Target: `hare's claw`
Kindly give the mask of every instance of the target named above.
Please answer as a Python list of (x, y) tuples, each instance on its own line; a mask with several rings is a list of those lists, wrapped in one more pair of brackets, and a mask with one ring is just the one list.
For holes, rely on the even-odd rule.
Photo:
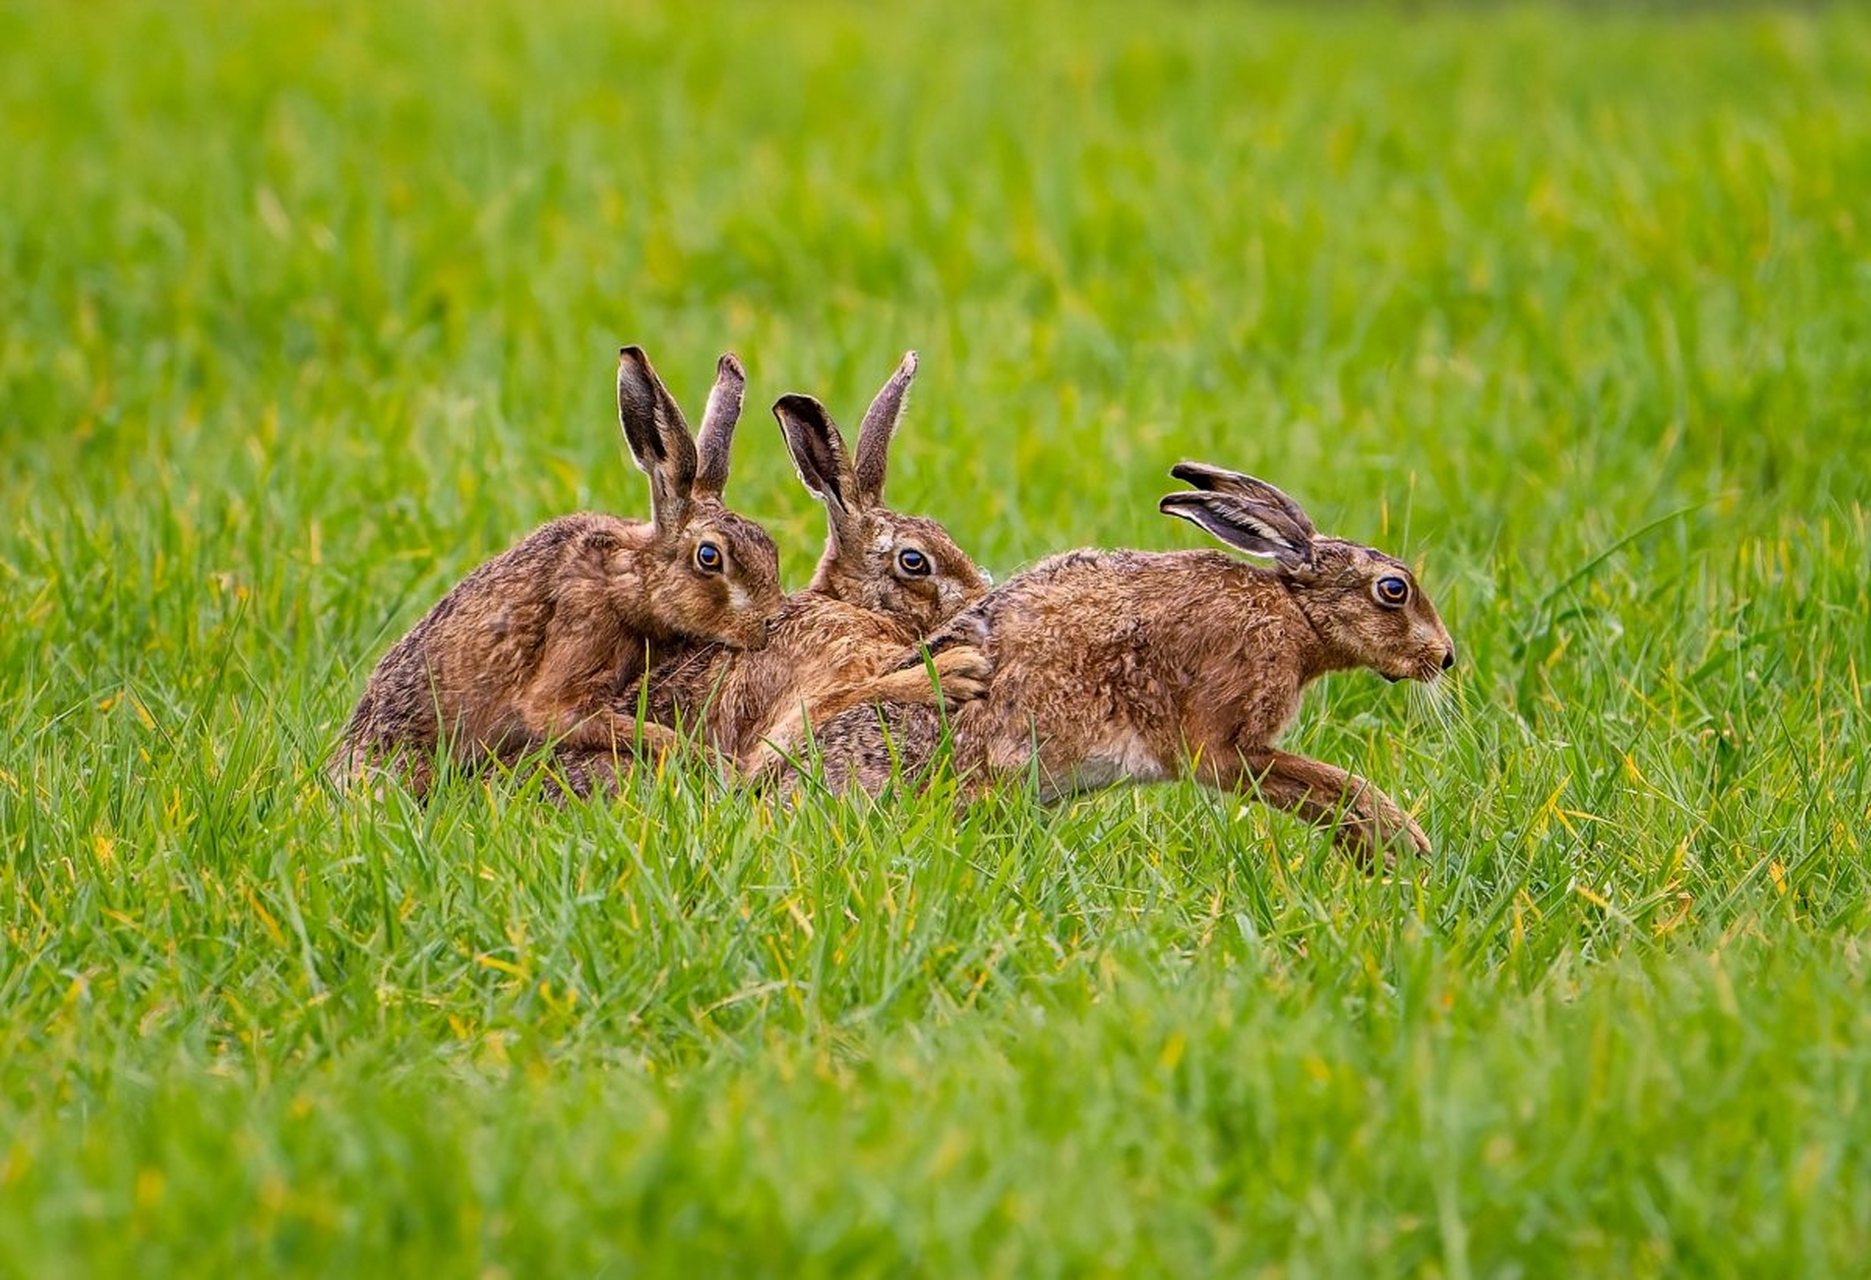
[(994, 668), (992, 660), (984, 650), (971, 645), (963, 645), (941, 651), (934, 659), (944, 705), (949, 710), (984, 696), (987, 692)]
[(1365, 871), (1396, 871), (1398, 849), (1406, 846), (1419, 857), (1430, 857), (1434, 849), (1418, 823), (1408, 814), (1398, 810), (1394, 814), (1374, 815), (1348, 813), (1333, 832), (1334, 844), (1352, 857)]
[(950, 710), (985, 696), (989, 688), (987, 680), (970, 676), (959, 676), (951, 678), (946, 678), (942, 681), (941, 690), (945, 707)]
[(963, 645), (947, 649), (936, 655), (933, 661), (947, 701), (968, 701), (985, 693), (994, 671), (993, 661), (985, 651), (972, 645)]

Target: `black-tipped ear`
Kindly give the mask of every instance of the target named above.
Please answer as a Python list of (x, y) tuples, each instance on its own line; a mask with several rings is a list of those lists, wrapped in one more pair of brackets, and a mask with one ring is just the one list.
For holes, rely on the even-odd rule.
[(1193, 461), (1183, 461), (1171, 469), (1172, 476), (1205, 491), (1228, 494), (1271, 510), (1287, 527), (1285, 533), (1292, 541), (1309, 542), (1318, 535), (1312, 521), (1296, 501), (1275, 486), (1249, 475)]
[(718, 498), (723, 491), (728, 477), (731, 443), (742, 410), (746, 381), (745, 369), (734, 353), (724, 353), (718, 360), (715, 381), (711, 389), (696, 438), (698, 462), (693, 488), (696, 496)]
[(633, 455), (640, 467), (647, 471), (666, 459), (666, 450), (657, 419), (660, 411), (660, 382), (641, 346), (630, 345), (620, 348), (617, 381), (617, 398), (620, 424)]
[(772, 408), (801, 482), (837, 516), (848, 509), (852, 479), (841, 435), (823, 405), (813, 397), (790, 393), (776, 401)]
[(1283, 569), (1299, 569), (1310, 562), (1312, 545), (1310, 537), (1294, 539), (1285, 526), (1289, 523), (1279, 509), (1224, 493), (1204, 492), (1170, 494), (1160, 501), (1159, 508), (1163, 513), (1190, 521), (1225, 543), (1252, 554), (1273, 557)]
[(885, 483), (890, 443), (907, 405), (908, 394), (918, 366), (916, 352), (910, 351), (905, 354), (897, 369), (875, 396), (860, 425), (856, 447), (854, 471), (857, 495), (865, 502), (881, 501)]
[(694, 444), (678, 407), (655, 372), (642, 348), (633, 345), (620, 348), (617, 387), (619, 422), (637, 465), (650, 479), (653, 520), (659, 530), (669, 531), (679, 528), (687, 518), (696, 474), (697, 459)]

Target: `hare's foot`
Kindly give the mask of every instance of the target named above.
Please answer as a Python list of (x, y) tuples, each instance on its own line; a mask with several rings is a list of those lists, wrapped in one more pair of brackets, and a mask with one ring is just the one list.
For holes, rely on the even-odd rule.
[(973, 645), (964, 645), (942, 650), (933, 660), (944, 704), (950, 709), (984, 696), (987, 692), (994, 670), (993, 661), (985, 651)]
[(1418, 823), (1369, 781), (1323, 762), (1270, 748), (1243, 752), (1238, 763), (1219, 763), (1205, 769), (1205, 782), (1229, 789), (1251, 792), (1270, 805), (1295, 813), (1313, 824), (1332, 827), (1334, 843), (1367, 869), (1395, 867), (1395, 849), (1404, 848), (1426, 857), (1433, 848)]

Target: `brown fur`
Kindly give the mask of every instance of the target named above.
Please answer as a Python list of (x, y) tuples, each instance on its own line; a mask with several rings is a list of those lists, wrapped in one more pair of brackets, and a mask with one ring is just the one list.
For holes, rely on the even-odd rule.
[[(1374, 549), (1317, 535), (1292, 499), (1250, 477), (1186, 464), (1175, 473), (1204, 489), (1164, 499), (1164, 511), (1190, 518), (1237, 547), (1276, 558), (1272, 570), (1244, 564), (1218, 552), (1075, 551), (1048, 559), (993, 591), (929, 641), (934, 653), (960, 643), (984, 649), (993, 669), (987, 693), (949, 717), (956, 769), (975, 784), (1034, 768), (1048, 797), (1115, 783), (1194, 777), (1212, 786), (1246, 792), (1316, 823), (1335, 825), (1338, 841), (1365, 859), (1402, 840), (1427, 854), (1429, 843), (1416, 823), (1376, 787), (1340, 769), (1276, 749), (1309, 682), (1331, 671), (1367, 666), (1393, 678), (1435, 679), (1453, 660), (1453, 646), (1439, 618), (1406, 566)], [(878, 791), (891, 779), (893, 760), (914, 773), (930, 762), (940, 725), (932, 708), (855, 709), (826, 723), (815, 738), (829, 783)], [(1407, 605), (1386, 609), (1374, 599), (1375, 583), (1392, 577), (1409, 584)]]
[[(385, 655), (371, 675), (332, 767), (339, 780), (357, 778), (384, 764), (398, 766), (418, 795), (426, 792), (443, 743), (463, 765), (511, 757), (556, 740), (564, 750), (630, 750), (640, 744), (665, 749), (674, 736), (615, 707), (617, 693), (654, 663), (702, 642), (757, 649), (766, 642), (768, 620), (780, 607), (776, 549), (764, 530), (719, 502), (744, 375), (733, 357), (722, 357), (701, 432), (693, 442), (677, 408), (639, 348), (624, 348), (619, 365), (619, 416), (634, 455), (651, 480), (654, 520), (648, 523), (584, 513), (553, 520), (464, 578)], [(697, 562), (705, 543), (722, 557), (718, 571), (707, 571)]]
[[(712, 749), (740, 767), (757, 772), (765, 762), (767, 741), (796, 738), (807, 722), (820, 723), (860, 703), (896, 700), (934, 705), (936, 690), (921, 662), (905, 665), (920, 639), (987, 591), (987, 579), (936, 521), (893, 511), (883, 501), (887, 454), (916, 366), (911, 352), (876, 397), (860, 425), (855, 461), (847, 455), (839, 430), (819, 403), (804, 396), (784, 396), (774, 410), (804, 482), (828, 506), (828, 544), (809, 586), (791, 595), (772, 625), (770, 645), (755, 653), (711, 645), (670, 659), (648, 675), (648, 717), (660, 724), (699, 728)], [(936, 662), (941, 696), (952, 704), (984, 689), (985, 659), (977, 649), (952, 645)], [(605, 778), (608, 760), (562, 761), (570, 788), (583, 793)], [(901, 562), (906, 549), (924, 558), (928, 573), (906, 573)], [(623, 692), (619, 703), (635, 710), (641, 691), (634, 687)]]

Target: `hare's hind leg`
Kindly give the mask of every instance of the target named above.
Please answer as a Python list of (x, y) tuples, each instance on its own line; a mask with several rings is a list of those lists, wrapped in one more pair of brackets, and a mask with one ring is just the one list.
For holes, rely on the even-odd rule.
[(550, 753), (540, 760), (541, 793), (546, 799), (562, 802), (574, 797), (585, 801), (596, 795), (613, 796), (620, 788), (622, 776), (634, 767), (634, 761), (627, 753), (622, 754), (606, 749), (562, 749)]
[(435, 764), (430, 753), (415, 748), (380, 746), (359, 742), (344, 743), (327, 766), (325, 774), (339, 793), (367, 794), (374, 800), (382, 801), (390, 785), (400, 784), (420, 801), (426, 800), (434, 780)]
[(568, 752), (620, 752), (627, 756), (650, 756), (658, 758), (679, 750), (686, 744), (682, 735), (665, 725), (638, 719), (606, 708), (571, 725), (558, 739), (559, 747)]
[(1269, 805), (1291, 812), (1316, 825), (1333, 827), (1334, 842), (1365, 867), (1372, 868), (1381, 856), (1384, 866), (1393, 865), (1392, 848), (1405, 843), (1420, 855), (1428, 856), (1433, 848), (1417, 822), (1371, 782), (1333, 765), (1271, 748), (1242, 752), (1235, 760), (1206, 762), (1201, 772), (1202, 781), (1217, 788), (1253, 794)]
[(593, 717), (559, 739), (549, 756), (548, 795), (562, 799), (567, 793), (585, 799), (597, 794), (616, 794), (625, 775), (639, 767), (660, 768), (663, 764), (692, 757), (725, 774), (733, 772), (721, 755), (706, 741), (688, 738), (670, 727), (615, 714)]

